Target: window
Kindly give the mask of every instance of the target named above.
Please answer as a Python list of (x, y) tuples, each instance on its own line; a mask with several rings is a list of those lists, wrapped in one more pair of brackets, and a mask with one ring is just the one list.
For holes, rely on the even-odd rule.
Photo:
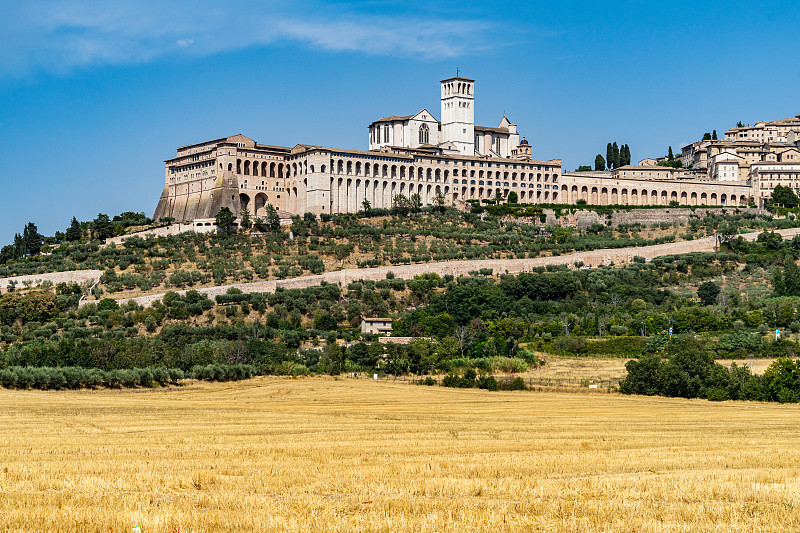
[(384, 143), (388, 143), (389, 141), (389, 127), (390, 126), (386, 125), (384, 127)]
[(429, 129), (427, 124), (422, 124), (419, 129), (419, 144), (429, 144)]

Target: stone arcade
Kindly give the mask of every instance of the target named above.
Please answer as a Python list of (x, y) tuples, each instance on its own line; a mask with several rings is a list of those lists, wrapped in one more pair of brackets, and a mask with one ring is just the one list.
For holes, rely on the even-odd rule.
[(475, 81), (458, 76), (440, 81), (441, 123), (426, 108), (413, 115), (383, 117), (369, 125), (369, 150), (340, 149), (301, 144), (291, 147), (263, 145), (241, 134), (177, 148), (176, 157), (165, 161), (165, 185), (154, 214), (156, 220), (169, 216), (179, 222), (205, 221), (198, 225), (209, 225), (220, 208), (229, 207), (237, 216), (245, 206), (254, 217), (263, 216), (268, 203), (290, 214), (352, 213), (361, 209), (365, 199), (375, 208), (390, 208), (396, 196), (419, 195), (423, 205), (431, 205), (439, 192), (449, 206), (464, 207), (467, 200), (507, 197), (513, 190), (521, 203), (574, 203), (581, 198), (591, 204), (668, 205), (672, 200), (684, 205), (746, 205), (755, 197), (749, 182), (688, 179), (652, 179), (608, 173), (562, 173), (561, 159), (536, 160), (531, 158), (532, 148), (525, 138), (520, 139), (516, 125), (503, 116), (497, 128), (474, 125)]

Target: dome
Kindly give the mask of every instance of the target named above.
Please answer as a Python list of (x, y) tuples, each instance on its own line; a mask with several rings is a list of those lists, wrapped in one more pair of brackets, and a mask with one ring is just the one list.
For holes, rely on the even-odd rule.
[(521, 142), (520, 141), (520, 146), (529, 146), (529, 144), (525, 137), (524, 136)]

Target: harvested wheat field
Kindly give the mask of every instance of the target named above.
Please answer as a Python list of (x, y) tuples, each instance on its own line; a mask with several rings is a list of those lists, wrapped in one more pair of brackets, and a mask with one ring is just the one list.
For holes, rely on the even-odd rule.
[(128, 532), (135, 523), (145, 532), (240, 532), (627, 531), (791, 531), (800, 529), (800, 409), (795, 406), (582, 394), (461, 390), (353, 380), (260, 378), (236, 384), (206, 384), (165, 391), (24, 392), (0, 390), (0, 531)]

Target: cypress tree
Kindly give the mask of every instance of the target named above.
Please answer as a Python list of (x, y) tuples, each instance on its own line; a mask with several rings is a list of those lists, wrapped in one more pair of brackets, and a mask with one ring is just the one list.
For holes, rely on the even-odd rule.
[(24, 254), (27, 255), (34, 256), (39, 254), (43, 245), (43, 237), (38, 232), (37, 226), (34, 223), (30, 222), (25, 226), (23, 233), (23, 238)]
[(668, 151), (668, 161), (670, 162), (674, 161), (674, 156), (673, 151), (671, 146), (669, 146)]
[(595, 159), (595, 171), (604, 171), (606, 167), (606, 163), (601, 154), (597, 154), (596, 158)]
[(773, 287), (774, 295), (777, 296), (784, 296), (786, 291), (785, 290), (785, 285), (783, 275), (779, 266), (775, 266), (771, 282)]
[(65, 240), (69, 242), (80, 241), (82, 234), (79, 223), (75, 217), (73, 217), (70, 226), (65, 233)]
[(714, 129), (712, 133), (712, 135), (711, 139), (714, 140), (718, 140), (717, 133), (715, 129)]
[(785, 296), (796, 296), (800, 295), (800, 271), (791, 255), (787, 255), (784, 262), (785, 266), (783, 274), (784, 292)]
[(22, 236), (17, 232), (14, 237), (14, 259), (18, 259), (23, 258), (26, 252), (25, 247), (25, 242)]
[(618, 168), (620, 165), (620, 153), (619, 148), (616, 142), (614, 142), (612, 146), (613, 152), (613, 168)]
[(607, 145), (607, 150), (606, 157), (605, 161), (609, 169), (611, 169), (613, 165), (614, 157), (613, 145), (609, 142)]

